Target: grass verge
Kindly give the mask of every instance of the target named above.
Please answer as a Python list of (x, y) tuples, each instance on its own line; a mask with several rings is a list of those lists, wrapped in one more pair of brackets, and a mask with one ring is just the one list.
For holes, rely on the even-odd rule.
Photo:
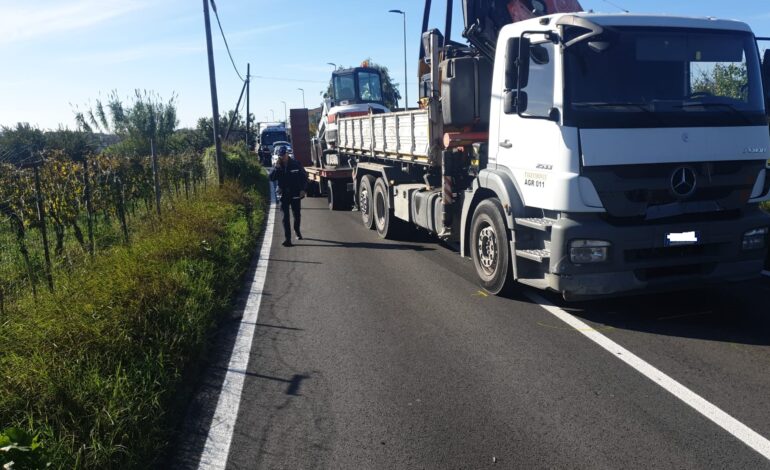
[[(205, 352), (209, 335), (221, 314), (229, 310), (232, 298), (252, 256), (263, 221), (267, 189), (266, 177), (246, 154), (235, 152), (227, 156), (228, 174), (235, 177), (220, 188), (213, 185), (192, 200), (178, 203), (162, 220), (150, 220), (136, 230), (131, 246), (117, 246), (76, 268), (58, 282), (56, 293), (24, 296), (9, 306), (0, 321), (0, 443), (4, 436), (27, 435), (26, 440), (56, 468), (148, 468), (158, 465), (180, 415), (183, 380)], [(10, 452), (0, 452), (0, 465), (12, 460)], [(15, 448), (16, 456), (28, 451)]]

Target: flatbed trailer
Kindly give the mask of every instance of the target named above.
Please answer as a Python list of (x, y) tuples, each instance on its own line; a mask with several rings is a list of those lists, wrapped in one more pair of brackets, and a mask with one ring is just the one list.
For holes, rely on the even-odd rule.
[(305, 167), (308, 177), (308, 196), (311, 197), (326, 195), (330, 210), (349, 210), (352, 204), (353, 186), (352, 180), (353, 168), (323, 168), (316, 166)]
[(318, 152), (316, 139), (311, 140), (309, 134), (308, 109), (292, 109), (290, 115), (291, 130), (294, 154), (294, 158), (303, 165), (308, 176), (307, 196), (312, 197), (326, 196), (331, 210), (350, 210), (352, 203), (352, 179), (353, 169), (346, 165), (335, 165), (325, 161), (324, 156)]

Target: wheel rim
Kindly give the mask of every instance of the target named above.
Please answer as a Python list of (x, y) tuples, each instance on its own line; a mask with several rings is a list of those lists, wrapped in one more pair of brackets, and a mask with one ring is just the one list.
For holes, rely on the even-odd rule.
[(360, 209), (362, 213), (362, 217), (367, 221), (369, 220), (370, 216), (370, 210), (368, 189), (364, 186), (361, 190), (359, 197), (359, 203)]
[(495, 273), (498, 265), (499, 254), (497, 237), (494, 229), (490, 224), (484, 223), (478, 233), (477, 250), (478, 258), (480, 267), (486, 275), (491, 276)]
[(375, 193), (375, 213), (378, 227), (383, 228), (385, 223), (385, 202), (384, 198), (382, 194), (378, 192), (379, 193)]

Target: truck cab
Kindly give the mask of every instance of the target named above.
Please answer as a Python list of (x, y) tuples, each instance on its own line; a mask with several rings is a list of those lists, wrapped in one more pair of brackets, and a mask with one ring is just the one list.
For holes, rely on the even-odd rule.
[[(511, 275), (519, 281), (576, 298), (722, 281), (736, 281), (756, 276), (762, 270), (770, 221), (758, 204), (769, 199), (770, 183), (767, 164), (770, 154), (761, 64), (754, 36), (748, 26), (736, 21), (658, 16), (573, 13), (547, 16), (510, 24), (501, 29), (495, 55), (489, 121), (488, 164), (465, 197), (464, 242), (479, 266), (490, 265), (502, 242), (510, 244)], [(473, 222), (473, 200), (491, 190), (500, 200), (506, 220), (505, 234), (492, 234)], [(489, 284), (495, 290), (501, 282)]]

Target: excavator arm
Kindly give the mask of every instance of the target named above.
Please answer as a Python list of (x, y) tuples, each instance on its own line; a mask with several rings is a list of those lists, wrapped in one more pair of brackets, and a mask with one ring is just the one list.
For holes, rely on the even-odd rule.
[[(504, 26), (513, 22), (556, 13), (578, 12), (583, 10), (578, 0), (461, 0), (464, 19), (464, 26), (463, 35), (469, 44), (480, 53), (488, 58), (493, 59), (498, 34)], [(461, 45), (451, 40), (452, 24), (454, 4), (454, 0), (446, 0), (446, 13), (444, 33), (444, 44), (440, 44), (442, 48), (448, 45)], [(423, 18), (422, 33), (426, 32), (429, 26), (432, 0), (426, 0)], [(420, 53), (420, 60), (425, 59), (425, 49), (421, 44)]]

